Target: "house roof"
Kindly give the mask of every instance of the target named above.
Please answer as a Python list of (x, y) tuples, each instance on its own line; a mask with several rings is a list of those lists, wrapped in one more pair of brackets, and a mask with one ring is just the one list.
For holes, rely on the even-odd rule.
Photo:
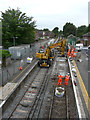
[(90, 37), (90, 32), (89, 32), (85, 34), (84, 33), (83, 37)]
[(71, 34), (67, 37), (70, 38), (76, 37), (72, 34)]

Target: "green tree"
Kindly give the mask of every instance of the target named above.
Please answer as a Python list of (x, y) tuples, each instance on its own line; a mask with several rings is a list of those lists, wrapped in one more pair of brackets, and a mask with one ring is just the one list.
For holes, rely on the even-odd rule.
[(47, 28), (44, 28), (43, 31), (51, 31)]
[(90, 23), (87, 28), (87, 32), (90, 32)]
[(59, 33), (61, 37), (62, 35), (63, 37), (63, 31), (61, 29)]
[(60, 29), (57, 27), (56, 27), (51, 31), (53, 32), (55, 37), (57, 37), (59, 32), (58, 30)]
[(87, 27), (84, 25), (81, 26), (77, 28), (77, 32), (76, 32), (78, 37), (82, 38), (82, 35), (86, 33)]
[(14, 45), (13, 44), (13, 37), (17, 37), (17, 39), (15, 41), (16, 45), (18, 45), (24, 43), (32, 43), (30, 42), (34, 41), (35, 35), (35, 21), (32, 21), (33, 17), (28, 17), (27, 18), (26, 13), (22, 13), (19, 9), (15, 10), (10, 8), (9, 9), (4, 12), (6, 13), (2, 13), (2, 32), (3, 30), (2, 39), (2, 43), (4, 47), (8, 40), (10, 46)]
[(71, 22), (67, 23), (63, 26), (63, 33), (65, 37), (66, 37), (71, 34), (76, 35), (76, 29), (75, 25), (72, 24), (74, 23), (69, 23)]

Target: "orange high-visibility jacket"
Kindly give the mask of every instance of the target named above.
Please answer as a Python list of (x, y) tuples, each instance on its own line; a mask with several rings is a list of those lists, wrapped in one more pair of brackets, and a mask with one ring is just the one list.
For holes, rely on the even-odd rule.
[(59, 79), (64, 77), (61, 75), (58, 76)]
[(71, 53), (71, 57), (73, 57), (74, 53), (74, 49), (72, 49)]
[(62, 81), (62, 78), (59, 78), (57, 85), (61, 85)]
[(57, 85), (61, 85), (63, 76), (61, 75), (58, 76), (59, 79)]
[(66, 87), (68, 84), (68, 83), (70, 76), (68, 75), (66, 75), (65, 82)]
[(69, 49), (68, 54), (68, 58), (70, 55), (70, 53), (71, 49)]
[(66, 75), (65, 81), (69, 81), (70, 76), (68, 75)]

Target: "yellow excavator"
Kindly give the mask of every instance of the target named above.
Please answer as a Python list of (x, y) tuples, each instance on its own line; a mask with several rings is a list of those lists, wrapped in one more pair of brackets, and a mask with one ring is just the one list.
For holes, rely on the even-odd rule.
[(54, 58), (54, 50), (51, 49), (55, 48), (59, 46), (61, 49), (61, 54), (63, 57), (65, 50), (65, 41), (67, 40), (64, 40), (60, 41), (57, 43), (51, 45), (47, 47), (46, 51), (43, 53), (38, 53), (40, 52), (36, 53), (36, 56), (39, 60), (38, 65), (41, 67), (50, 67), (52, 63), (52, 61)]

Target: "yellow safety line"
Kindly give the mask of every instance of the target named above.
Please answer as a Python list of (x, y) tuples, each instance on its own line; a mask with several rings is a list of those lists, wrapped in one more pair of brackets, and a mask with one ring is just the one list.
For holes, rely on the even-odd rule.
[[(90, 99), (85, 86), (81, 77), (80, 73), (74, 60), (73, 61), (75, 66), (77, 70), (77, 74), (81, 81), (81, 82), (79, 80), (79, 82), (83, 96), (86, 104), (86, 106), (88, 110), (88, 111), (90, 115), (90, 111), (89, 107), (90, 103)], [(81, 86), (80, 82), (81, 83), (83, 84)], [(84, 87), (84, 91), (83, 89)]]
[(17, 75), (18, 76), (11, 81), (11, 82), (15, 82), (13, 81), (16, 80), (26, 69), (27, 68), (31, 65), (29, 64), (21, 73)]
[(82, 79), (79, 71), (75, 62), (74, 60), (74, 63), (78, 72), (80, 78), (82, 83), (87, 96), (90, 102), (90, 99), (85, 86)]

